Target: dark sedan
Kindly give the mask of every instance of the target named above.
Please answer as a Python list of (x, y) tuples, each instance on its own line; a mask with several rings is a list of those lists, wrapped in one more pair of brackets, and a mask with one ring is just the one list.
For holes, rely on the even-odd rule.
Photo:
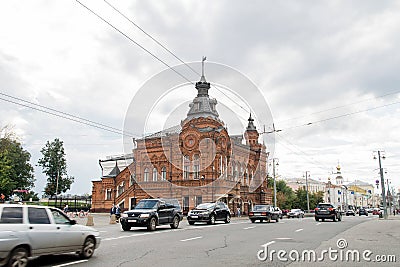
[(360, 208), (359, 211), (359, 216), (364, 215), (368, 216), (368, 211), (364, 208)]
[(269, 222), (274, 219), (277, 223), (279, 220), (280, 215), (278, 211), (276, 211), (274, 207), (270, 205), (255, 205), (252, 210), (249, 214), (249, 218), (253, 224), (257, 219), (261, 222), (265, 221)]
[(187, 218), (189, 224), (192, 225), (196, 222), (206, 222), (209, 224), (215, 224), (216, 221), (223, 221), (226, 223), (230, 223), (231, 217), (230, 211), (228, 207), (225, 203), (221, 202), (215, 203), (204, 203), (200, 204), (194, 209), (189, 212)]

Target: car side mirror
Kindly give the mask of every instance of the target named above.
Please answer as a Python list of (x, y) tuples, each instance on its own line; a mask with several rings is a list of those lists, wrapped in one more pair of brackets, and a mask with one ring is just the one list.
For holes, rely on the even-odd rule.
[(75, 225), (77, 223), (76, 220), (71, 220), (70, 223), (71, 225)]
[(162, 209), (164, 209), (166, 208), (165, 204), (161, 204), (159, 207), (160, 211)]

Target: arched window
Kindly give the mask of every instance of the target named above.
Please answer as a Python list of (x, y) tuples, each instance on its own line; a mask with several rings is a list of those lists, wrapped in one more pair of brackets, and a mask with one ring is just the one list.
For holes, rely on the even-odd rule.
[(236, 164), (235, 165), (234, 176), (234, 180), (237, 181), (238, 179), (238, 171), (239, 165), (238, 167), (239, 163), (238, 163)]
[(161, 180), (165, 181), (166, 179), (166, 167), (164, 167), (166, 166), (162, 167), (161, 172)]
[(144, 182), (148, 182), (149, 178), (149, 172), (148, 168), (145, 168), (144, 173)]
[(232, 164), (231, 169), (232, 180), (234, 180), (235, 176), (235, 163), (233, 160), (231, 166)]
[(185, 155), (183, 160), (184, 162), (183, 161), (184, 169), (183, 178), (185, 179), (189, 179), (190, 167), (190, 161), (189, 156)]
[(197, 179), (201, 178), (200, 177), (199, 170), (200, 172), (199, 157), (198, 155), (194, 155), (193, 168), (194, 177), (192, 178)]
[(153, 181), (157, 181), (157, 169), (155, 168), (153, 168)]

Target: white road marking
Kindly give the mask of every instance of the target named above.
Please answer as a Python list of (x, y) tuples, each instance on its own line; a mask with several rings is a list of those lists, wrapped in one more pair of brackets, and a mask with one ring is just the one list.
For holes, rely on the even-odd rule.
[(188, 238), (190, 239), (179, 240), (183, 242), (194, 240), (203, 238), (203, 236), (199, 236), (198, 237)]
[(270, 245), (274, 243), (275, 243), (275, 241), (271, 241), (263, 245), (261, 245), (261, 246), (265, 247)]
[(280, 238), (274, 238), (277, 240), (291, 240), (294, 238), (282, 237)]
[(54, 267), (60, 267), (67, 266), (75, 264), (84, 263), (82, 262), (86, 262), (89, 260), (78, 260), (80, 261), (76, 261), (68, 263), (57, 265), (51, 266)]
[(226, 224), (226, 223), (221, 224), (209, 225), (191, 226), (188, 228), (172, 229), (160, 231), (151, 232), (135, 234), (127, 235), (116, 237), (105, 238), (101, 240), (102, 242), (105, 241), (109, 241), (132, 237), (150, 235), (159, 234), (172, 232), (177, 231), (198, 230), (196, 229), (209, 228), (216, 227), (233, 225), (240, 224), (247, 224), (250, 222), (246, 221), (242, 221), (244, 222), (238, 222)]
[(315, 225), (320, 225), (321, 223), (320, 222)]
[(305, 230), (301, 228), (296, 230), (295, 231), (295, 232), (299, 232)]
[(256, 228), (256, 226), (253, 226), (244, 228), (242, 229), (245, 230)]

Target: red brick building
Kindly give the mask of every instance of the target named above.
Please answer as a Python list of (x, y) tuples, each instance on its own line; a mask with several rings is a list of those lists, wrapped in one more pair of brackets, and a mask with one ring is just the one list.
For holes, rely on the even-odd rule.
[(131, 209), (140, 199), (161, 197), (178, 199), (185, 212), (202, 202), (222, 201), (228, 204), (231, 209), (236, 211), (239, 206), (242, 212), (247, 213), (253, 204), (272, 202), (272, 193), (266, 186), (268, 152), (265, 145), (259, 143), (259, 134), (250, 115), (247, 127), (242, 135), (230, 136), (216, 109), (217, 101), (209, 97), (208, 93), (210, 85), (202, 74), (201, 80), (194, 85), (198, 92), (192, 103), (186, 117), (179, 125), (134, 141), (136, 145), (130, 157), (132, 163), (120, 170), (119, 163), (125, 158), (116, 158), (100, 161), (100, 165), (106, 162), (115, 162), (115, 168), (108, 174), (102, 176), (100, 180), (93, 181), (92, 196), (92, 211), (97, 212), (108, 211), (113, 204), (119, 204), (122, 209)]

